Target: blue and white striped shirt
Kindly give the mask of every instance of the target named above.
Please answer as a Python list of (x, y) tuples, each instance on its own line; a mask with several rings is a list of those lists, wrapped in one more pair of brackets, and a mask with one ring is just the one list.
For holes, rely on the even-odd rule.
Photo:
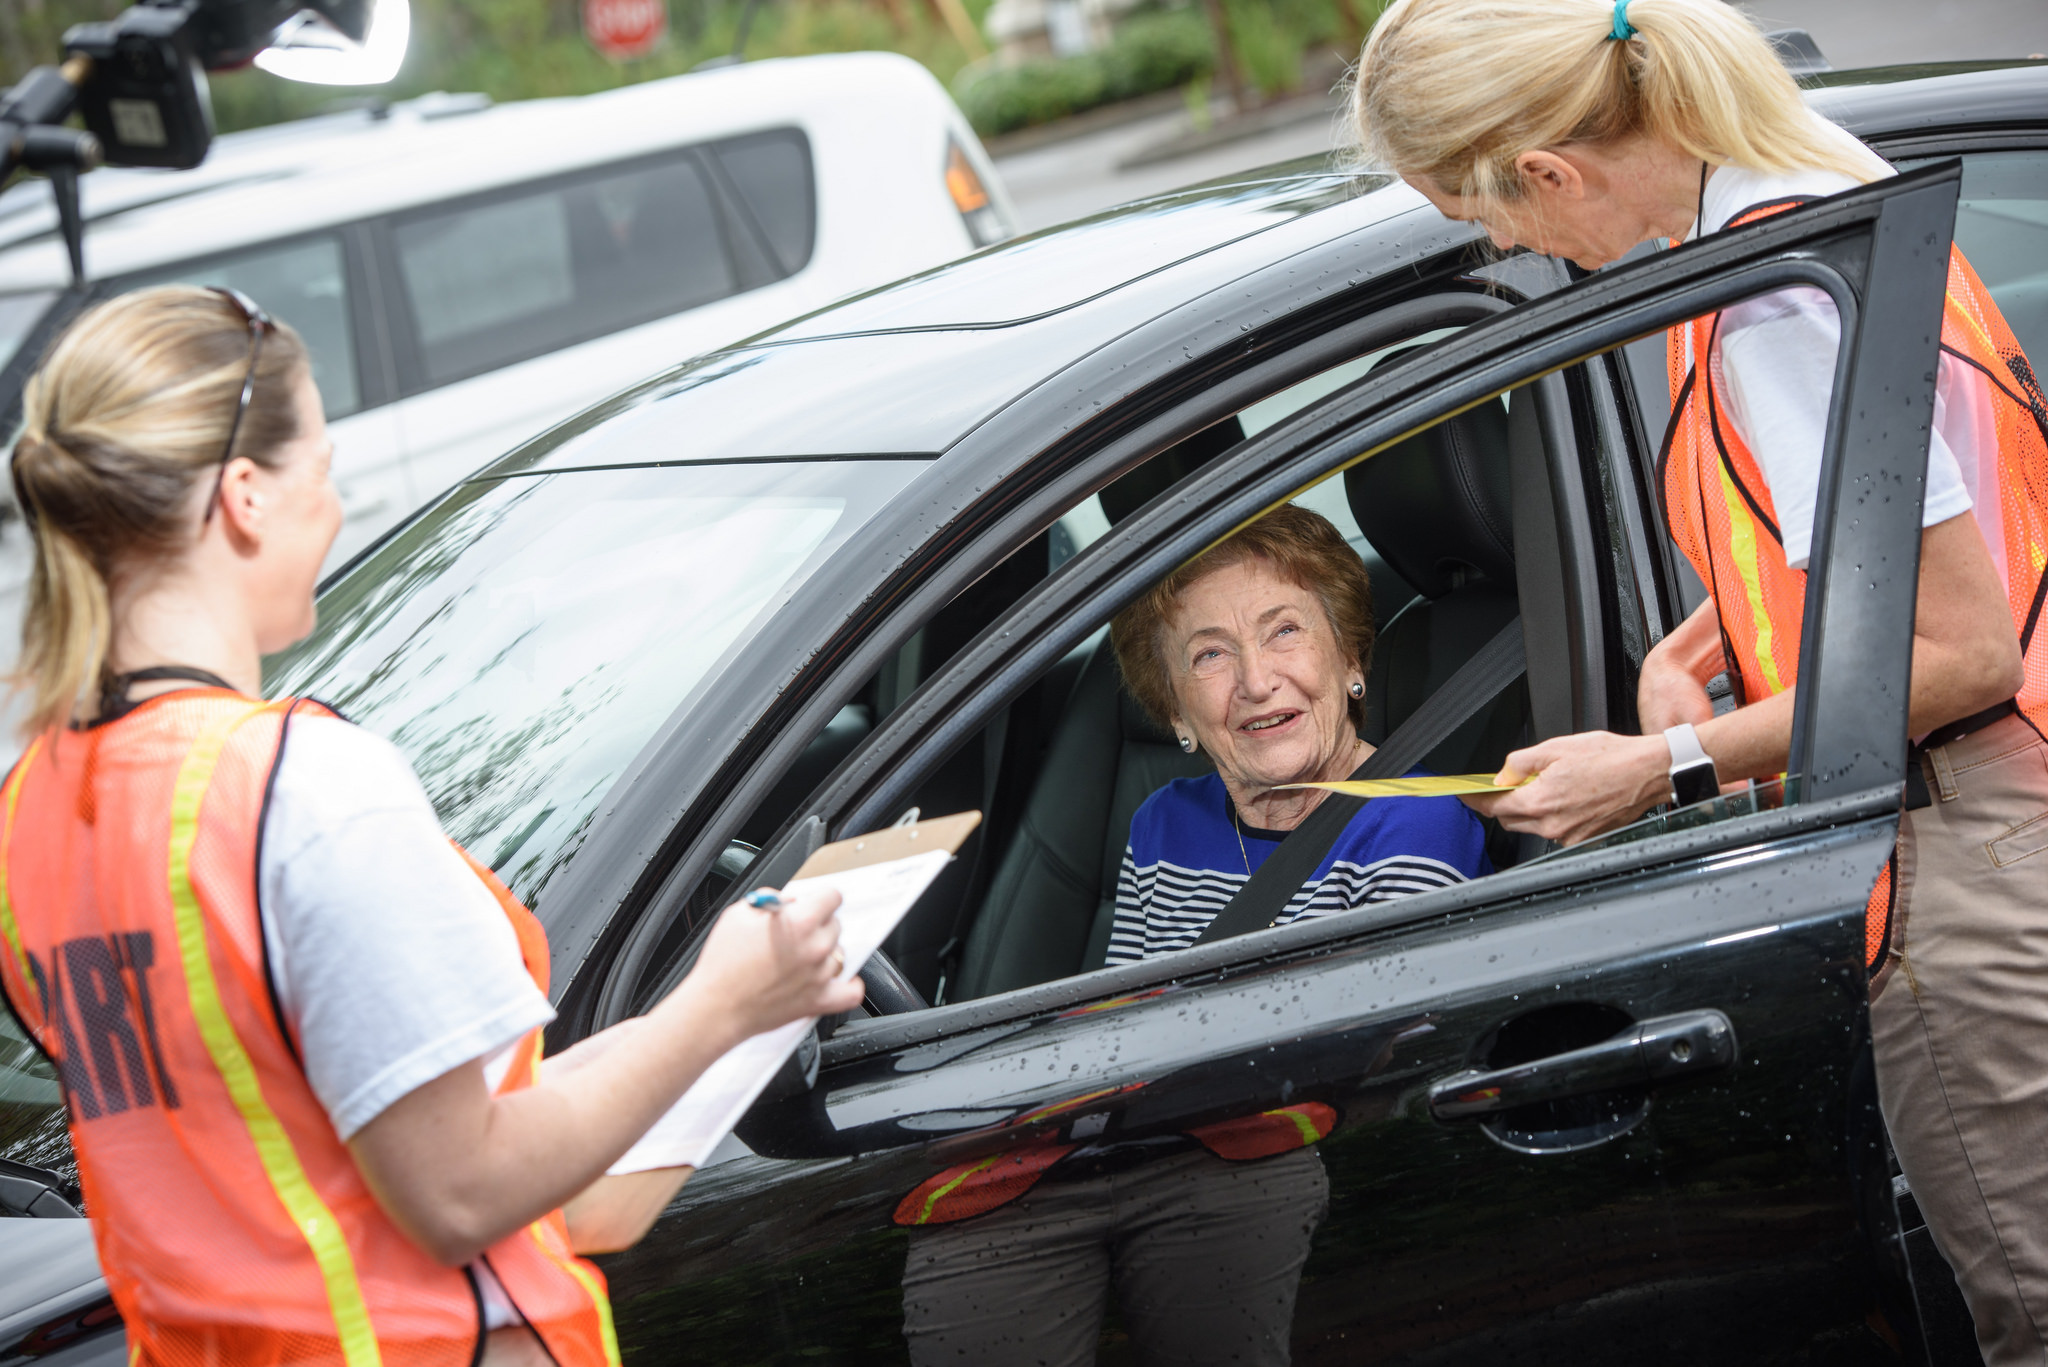
[[(1119, 964), (1188, 947), (1270, 854), (1287, 833), (1235, 825), (1230, 800), (1219, 776), (1175, 780), (1151, 795), (1135, 814), (1118, 881), (1115, 917), (1105, 962)], [(1455, 798), (1405, 798), (1370, 801), (1351, 821), (1315, 873), (1277, 918), (1276, 924), (1364, 907), (1491, 873), (1480, 818)]]

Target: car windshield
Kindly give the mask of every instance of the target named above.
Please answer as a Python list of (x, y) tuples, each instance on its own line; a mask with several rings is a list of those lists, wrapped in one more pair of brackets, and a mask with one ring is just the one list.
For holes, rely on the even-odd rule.
[(923, 467), (917, 460), (692, 465), (565, 472), (467, 484), (354, 566), (320, 597), (320, 624), (306, 642), (267, 663), (266, 692), (316, 697), (401, 748), (417, 772), (445, 827), (538, 911), (546, 884), (571, 860), (603, 796), (663, 723), (835, 549)]

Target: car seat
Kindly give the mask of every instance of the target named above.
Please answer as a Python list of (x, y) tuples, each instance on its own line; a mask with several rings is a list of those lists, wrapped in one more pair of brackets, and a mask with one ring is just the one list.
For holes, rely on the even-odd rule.
[[(1100, 968), (1106, 955), (1118, 874), (1132, 816), (1147, 796), (1171, 779), (1213, 771), (1205, 756), (1184, 754), (1121, 687), (1115, 657), (1106, 637), (1098, 641), (1072, 689), (1017, 827), (990, 882), (980, 913), (968, 930), (950, 999), (963, 1001)], [(1346, 490), (1360, 527), (1391, 568), (1423, 595), (1383, 626), (1371, 671), (1367, 739), (1379, 741), (1517, 613), (1508, 492), (1509, 448), (1506, 412), (1496, 403), (1480, 406), (1390, 448), (1346, 473)], [(1519, 683), (1488, 705), (1431, 754), (1427, 763), (1445, 773), (1491, 768), (1528, 730), (1527, 692)], [(1103, 504), (1115, 520), (1136, 504), (1104, 490)], [(1159, 484), (1149, 465), (1132, 473)]]
[[(1452, 673), (1518, 615), (1510, 488), (1510, 422), (1502, 403), (1492, 400), (1414, 435), (1345, 472), (1346, 495), (1358, 526), (1393, 571), (1420, 595), (1380, 627), (1369, 676), (1365, 738), (1378, 745), (1405, 721)], [(1493, 772), (1509, 750), (1525, 742), (1530, 729), (1527, 687), (1517, 683), (1481, 709), (1427, 755), (1420, 766), (1438, 773)]]

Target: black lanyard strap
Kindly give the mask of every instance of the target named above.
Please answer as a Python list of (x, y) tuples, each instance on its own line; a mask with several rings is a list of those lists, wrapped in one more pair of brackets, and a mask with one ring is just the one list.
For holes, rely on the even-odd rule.
[(106, 677), (101, 690), (99, 712), (94, 724), (102, 724), (116, 720), (134, 710), (140, 703), (128, 700), (129, 690), (137, 683), (180, 680), (237, 692), (234, 686), (213, 673), (192, 667), (174, 665), (154, 666)]

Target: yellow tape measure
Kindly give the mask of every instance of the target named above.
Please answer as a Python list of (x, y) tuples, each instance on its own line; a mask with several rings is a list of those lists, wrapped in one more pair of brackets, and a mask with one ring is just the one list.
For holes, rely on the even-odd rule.
[(1283, 788), (1318, 788), (1356, 797), (1373, 798), (1412, 796), (1433, 797), (1510, 792), (1521, 785), (1499, 785), (1494, 782), (1493, 776), (1484, 774), (1409, 777), (1373, 780), (1346, 780), (1279, 785)]

